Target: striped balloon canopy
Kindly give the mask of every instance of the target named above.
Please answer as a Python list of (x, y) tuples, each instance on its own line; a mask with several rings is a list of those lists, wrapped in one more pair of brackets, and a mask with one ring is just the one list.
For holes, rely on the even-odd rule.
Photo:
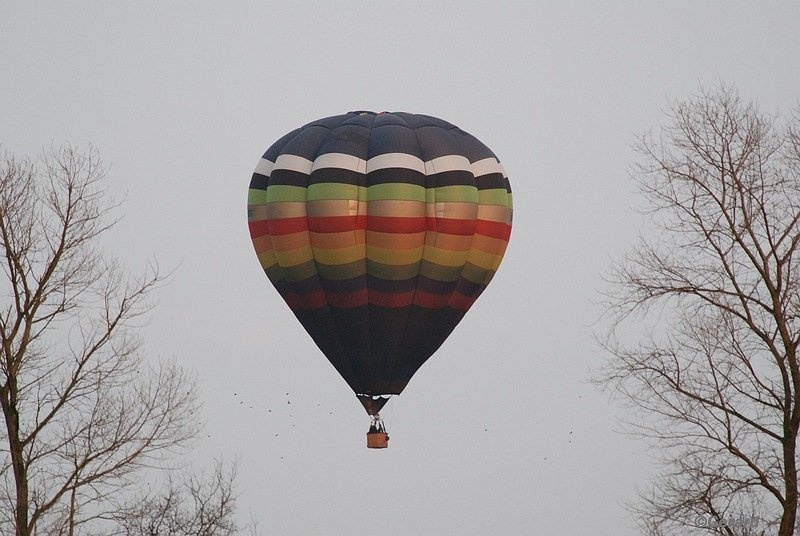
[(509, 240), (512, 218), (512, 196), (508, 178), (494, 153), (473, 136), (445, 121), (430, 116), (405, 113), (352, 112), (311, 122), (278, 139), (257, 163), (249, 186), (248, 221), (254, 248), (266, 275), (320, 349), (365, 405), (368, 412), (376, 415), (386, 395), (400, 394), (420, 366), (439, 348), (491, 280), (499, 266)]

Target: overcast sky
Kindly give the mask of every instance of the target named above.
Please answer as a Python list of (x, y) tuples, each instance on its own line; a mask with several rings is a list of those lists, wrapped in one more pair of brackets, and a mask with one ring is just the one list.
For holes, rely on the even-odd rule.
[[(590, 370), (604, 359), (592, 339), (602, 272), (638, 235), (637, 194), (628, 175), (635, 136), (662, 123), (664, 107), (704, 86), (730, 82), (768, 113), (788, 113), (800, 99), (800, 5), (796, 2), (291, 2), (0, 2), (0, 141), (7, 152), (35, 154), (51, 142), (96, 146), (110, 168), (109, 189), (125, 199), (122, 222), (108, 235), (108, 249), (136, 272), (152, 257), (175, 274), (160, 293), (145, 333), (149, 355), (176, 359), (195, 374), (202, 389), (205, 429), (192, 458), (208, 466), (214, 457), (239, 460), (239, 503), (243, 521), (253, 514), (265, 535), (362, 534), (377, 526), (385, 536), (456, 534), (636, 534), (623, 504), (653, 471), (642, 445), (613, 431), (621, 410), (587, 382)], [(246, 225), (246, 194), (251, 173), (262, 152), (284, 133), (313, 119), (353, 110), (404, 111), (438, 116), (477, 136), (502, 159), (514, 191), (515, 217), (509, 251), (494, 281), (443, 346), (383, 412), (391, 437), (389, 450), (365, 449), (366, 413), (269, 284), (253, 253)]]

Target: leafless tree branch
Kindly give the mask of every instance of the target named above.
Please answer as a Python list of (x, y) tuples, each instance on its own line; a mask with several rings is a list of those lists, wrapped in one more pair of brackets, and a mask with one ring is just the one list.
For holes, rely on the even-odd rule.
[[(637, 410), (629, 430), (657, 445), (664, 471), (651, 490), (641, 494), (641, 502), (633, 507), (647, 534), (706, 534), (710, 526), (697, 526), (696, 519), (715, 520), (715, 534), (764, 534), (773, 529), (780, 536), (794, 535), (798, 503), (797, 440), (800, 427), (800, 365), (796, 351), (800, 340), (798, 278), (800, 222), (800, 114), (795, 114), (784, 129), (775, 120), (760, 113), (753, 104), (743, 103), (734, 89), (724, 86), (714, 91), (704, 91), (669, 108), (669, 124), (654, 134), (640, 137), (638, 148), (643, 160), (633, 171), (647, 204), (646, 212), (655, 227), (611, 271), (606, 299), (610, 328), (601, 341), (611, 358), (595, 379)], [(725, 522), (736, 515), (761, 520), (743, 529)], [(645, 340), (634, 334), (643, 320), (653, 327)]]
[[(155, 263), (135, 277), (100, 251), (98, 238), (113, 225), (115, 204), (104, 189), (105, 170), (95, 149), (83, 152), (66, 145), (46, 151), (39, 162), (4, 154), (0, 161), (0, 259), (4, 277), (0, 283), (0, 401), (4, 419), (0, 440), (0, 533), (27, 536), (38, 534), (78, 535), (109, 531), (109, 522), (118, 518), (138, 474), (184, 446), (196, 433), (197, 398), (193, 381), (175, 362), (150, 366), (142, 357), (136, 321), (150, 309), (149, 296), (164, 279)], [(194, 511), (200, 518), (196, 526), (231, 523), (233, 474), (218, 472), (213, 480), (190, 480), (189, 495), (197, 500)]]

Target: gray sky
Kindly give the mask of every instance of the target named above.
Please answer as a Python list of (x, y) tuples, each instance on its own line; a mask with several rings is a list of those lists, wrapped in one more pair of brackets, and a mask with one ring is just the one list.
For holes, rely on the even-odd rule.
[[(603, 357), (591, 339), (601, 272), (636, 238), (637, 196), (628, 175), (635, 135), (659, 124), (668, 101), (683, 98), (703, 84), (732, 83), (769, 113), (788, 113), (799, 101), (800, 4), (793, 2), (492, 2), (318, 2), (0, 2), (0, 142), (7, 151), (34, 154), (50, 143), (94, 144), (110, 168), (110, 190), (125, 199), (123, 221), (109, 235), (109, 250), (136, 271), (152, 258), (176, 273), (162, 290), (145, 333), (151, 355), (175, 358), (195, 373), (202, 388), (206, 425), (193, 458), (208, 465), (213, 457), (239, 460), (240, 507), (245, 521), (251, 511), (264, 534), (296, 535), (362, 533), (377, 525), (386, 536), (413, 534), (636, 534), (622, 505), (652, 472), (642, 445), (612, 431), (621, 412), (585, 380)], [(246, 225), (246, 194), (251, 172), (263, 151), (284, 133), (315, 118), (363, 109), (424, 113), (444, 118), (480, 138), (501, 158), (514, 188), (515, 218), (509, 252), (490, 287), (445, 344), (383, 412), (392, 438), (389, 450), (366, 450), (367, 415), (270, 285), (253, 254)]]

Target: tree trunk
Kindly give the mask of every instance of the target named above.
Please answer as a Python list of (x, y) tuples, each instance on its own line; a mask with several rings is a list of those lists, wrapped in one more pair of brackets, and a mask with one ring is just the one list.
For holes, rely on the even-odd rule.
[(784, 410), (783, 445), (785, 500), (778, 532), (778, 536), (794, 536), (797, 517), (798, 500), (797, 447), (798, 433), (800, 429), (800, 380), (800, 371), (796, 349), (796, 345), (789, 335), (789, 330), (784, 322), (779, 323), (786, 348), (787, 365), (792, 379), (793, 390)]
[(781, 520), (778, 532), (778, 536), (794, 536), (798, 504), (798, 489), (797, 466), (796, 456), (797, 452), (796, 448), (797, 434), (796, 430), (787, 429), (787, 438), (784, 443), (784, 478), (786, 494)]
[(20, 440), (19, 427), (19, 416), (17, 405), (16, 381), (12, 377), (7, 385), (0, 389), (0, 399), (5, 419), (16, 490), (16, 507), (14, 515), (16, 530), (16, 536), (30, 536), (27, 469), (24, 459), (23, 446)]
[(778, 536), (793, 536), (795, 533), (795, 527), (798, 503), (797, 484), (797, 471), (794, 445), (790, 449), (792, 454), (787, 454), (785, 472), (786, 470), (786, 485), (787, 493), (780, 525), (778, 533)]

